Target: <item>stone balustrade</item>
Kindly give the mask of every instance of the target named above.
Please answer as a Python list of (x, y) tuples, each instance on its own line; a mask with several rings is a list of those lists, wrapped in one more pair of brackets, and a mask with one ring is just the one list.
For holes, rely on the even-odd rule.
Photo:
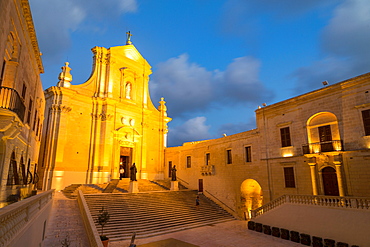
[(283, 204), (288, 203), (306, 205), (322, 206), (329, 207), (346, 209), (355, 209), (370, 210), (370, 198), (358, 197), (349, 197), (327, 196), (303, 195), (284, 195), (258, 208), (251, 211), (251, 217), (254, 218), (267, 212)]
[(89, 209), (83, 194), (81, 190), (78, 190), (78, 194), (77, 199), (81, 214), (84, 224), (85, 228), (90, 244), (91, 247), (103, 247), (103, 245), (95, 225)]
[(215, 175), (215, 169), (214, 165), (207, 165), (199, 167), (202, 169), (200, 171), (202, 176), (213, 175)]
[(18, 236), (38, 215), (52, 200), (54, 190), (50, 190), (12, 204), (0, 209), (0, 246), (8, 246), (12, 241), (18, 237)]

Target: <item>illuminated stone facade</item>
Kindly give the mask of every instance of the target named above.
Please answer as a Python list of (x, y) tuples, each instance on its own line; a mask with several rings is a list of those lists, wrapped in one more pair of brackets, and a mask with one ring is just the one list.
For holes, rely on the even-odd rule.
[(41, 135), (41, 128), (44, 118), (45, 99), (40, 79), (40, 73), (43, 73), (43, 68), (29, 5), (27, 0), (16, 0), (12, 1), (0, 1), (0, 21), (1, 25), (0, 38), (0, 154), (0, 201), (2, 202), (7, 199), (10, 194), (16, 195), (12, 200), (27, 196), (33, 188), (33, 184), (37, 178), (35, 175), (38, 159)]
[(71, 69), (67, 63), (62, 68), (57, 86), (51, 87), (45, 91), (46, 105), (46, 120), (43, 135), (42, 150), (40, 154), (40, 159), (42, 182), (42, 189), (54, 188), (59, 190), (71, 184), (82, 183), (104, 183), (119, 177), (120, 165), (125, 169), (124, 177), (129, 177), (131, 164), (135, 163), (138, 171), (137, 177), (144, 179), (164, 179), (164, 148), (166, 144), (167, 124), (171, 119), (167, 116), (165, 103), (162, 97), (158, 109), (152, 104), (149, 93), (148, 84), (151, 68), (128, 38), (127, 45), (108, 48), (100, 47), (93, 47), (94, 58), (93, 71), (90, 77), (85, 83), (78, 85), (72, 85)]
[(199, 189), (226, 209), (241, 218), (248, 218), (250, 210), (258, 207), (285, 194), (369, 197), (370, 168), (370, 73), (368, 73), (330, 86), (268, 106), (262, 107), (256, 110), (257, 129), (217, 139), (191, 143), (186, 143), (182, 146), (167, 148), (165, 152), (166, 168), (175, 165), (178, 171), (178, 178), (192, 189)]

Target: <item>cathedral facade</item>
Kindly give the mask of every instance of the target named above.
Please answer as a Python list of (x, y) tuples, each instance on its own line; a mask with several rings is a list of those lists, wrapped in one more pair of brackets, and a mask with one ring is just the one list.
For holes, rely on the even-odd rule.
[(93, 71), (90, 77), (85, 83), (78, 85), (72, 85), (71, 69), (67, 63), (62, 68), (57, 86), (51, 87), (45, 90), (46, 106), (45, 124), (43, 134), (42, 150), (40, 154), (40, 176), (42, 180), (39, 186), (45, 190), (52, 188), (59, 190), (71, 184), (82, 183), (80, 184), (106, 183), (112, 179), (119, 178), (119, 169), (124, 168), (124, 177), (130, 177), (130, 169), (134, 163), (137, 168), (137, 177), (143, 179), (164, 179), (164, 149), (166, 145), (167, 124), (171, 119), (167, 116), (164, 98), (160, 100), (158, 110), (153, 104), (150, 98), (148, 84), (151, 67), (131, 42), (129, 33), (126, 45), (108, 48), (100, 47), (94, 47), (92, 51), (94, 55)]
[(197, 189), (222, 206), (231, 213), (243, 219), (248, 219), (251, 211), (285, 194), (292, 195), (314, 195), (364, 197), (370, 197), (370, 192), (367, 187), (370, 182), (370, 73), (363, 75), (316, 90), (272, 105), (260, 107), (256, 111), (256, 129), (212, 140), (184, 143), (183, 146), (167, 148), (165, 152), (166, 165), (168, 169), (176, 164), (179, 181), (183, 183), (192, 189)]
[(5, 205), (7, 200), (13, 201), (28, 196), (34, 188), (34, 183), (38, 180), (36, 172), (41, 138), (41, 131), (44, 118), (44, 112), (45, 102), (43, 90), (40, 78), (40, 73), (43, 73), (43, 66), (34, 28), (30, 7), (27, 0), (17, 0), (13, 1), (0, 1), (0, 21), (1, 25), (0, 40), (0, 161), (0, 206)]

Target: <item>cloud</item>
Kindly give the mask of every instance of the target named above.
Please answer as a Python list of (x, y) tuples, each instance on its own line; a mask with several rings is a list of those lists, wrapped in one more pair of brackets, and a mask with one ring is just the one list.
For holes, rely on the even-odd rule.
[(196, 141), (208, 139), (210, 138), (210, 136), (209, 132), (210, 126), (206, 125), (206, 118), (204, 117), (196, 117), (191, 119), (190, 119), (181, 125), (177, 126), (173, 128), (169, 128), (169, 135), (168, 133), (169, 139), (168, 141), (169, 145), (167, 146), (177, 146), (181, 145), (185, 142), (192, 141)]
[(170, 106), (169, 111), (172, 115), (170, 116), (178, 115), (185, 111), (189, 111), (196, 108), (204, 108), (211, 99), (213, 90), (211, 85), (212, 77), (212, 73), (208, 71), (204, 68), (194, 63), (189, 63), (187, 53), (175, 58), (171, 58), (165, 62), (157, 65), (157, 69), (153, 75), (151, 84), (153, 85), (151, 89), (154, 99), (158, 99), (163, 95)]
[(70, 47), (71, 41), (71, 33), (77, 31), (84, 25), (95, 25), (92, 23), (86, 24), (87, 20), (98, 20), (96, 21), (110, 20), (118, 17), (122, 14), (129, 12), (135, 12), (137, 8), (136, 0), (112, 0), (104, 2), (104, 4), (99, 0), (66, 0), (62, 1), (56, 0), (34, 0), (36, 1), (29, 1), (32, 9), (33, 19), (36, 27), (39, 45), (43, 54), (43, 61), (49, 63), (56, 60)]
[(354, 57), (361, 60), (368, 59), (370, 56), (369, 42), (370, 44), (370, 5), (368, 0), (346, 0), (343, 4), (338, 6), (334, 11), (333, 17), (323, 31), (322, 40), (322, 45), (324, 50), (332, 55), (348, 57)]
[(295, 89), (296, 92), (301, 93), (314, 88), (322, 81), (326, 80), (335, 83), (366, 72), (370, 69), (370, 50), (367, 45), (370, 44), (370, 6), (367, 0), (345, 0), (342, 4), (337, 6), (333, 12), (333, 15), (328, 24), (322, 31), (321, 40), (321, 46), (323, 57), (308, 66), (299, 68), (291, 76), (296, 79), (297, 83)]
[(172, 117), (184, 116), (196, 112), (201, 112), (212, 107), (216, 107), (224, 105), (232, 105), (244, 103), (257, 104), (262, 100), (267, 101), (273, 97), (272, 92), (264, 87), (262, 83), (258, 78), (260, 65), (259, 61), (251, 57), (242, 57), (234, 59), (229, 65), (225, 71), (209, 71), (205, 68), (195, 63), (190, 63), (188, 55), (184, 54), (175, 58), (171, 58), (165, 62), (159, 64), (157, 69), (153, 74), (151, 82), (151, 92), (154, 100), (164, 96), (168, 106), (169, 115)]

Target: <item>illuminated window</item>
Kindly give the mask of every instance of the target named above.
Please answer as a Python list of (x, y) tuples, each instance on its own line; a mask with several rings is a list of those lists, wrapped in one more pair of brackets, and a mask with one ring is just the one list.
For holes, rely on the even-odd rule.
[(247, 146), (246, 148), (245, 146), (245, 161), (248, 162), (252, 162), (251, 153), (251, 146)]
[(281, 128), (280, 131), (281, 137), (281, 141), (282, 147), (286, 147), (291, 146), (291, 140), (289, 127), (284, 127), (286, 128)]
[(293, 167), (284, 167), (284, 171), (285, 185), (286, 188), (295, 188), (295, 186), (294, 171)]
[(187, 156), (186, 165), (187, 163), (187, 168), (191, 168), (191, 156)]

